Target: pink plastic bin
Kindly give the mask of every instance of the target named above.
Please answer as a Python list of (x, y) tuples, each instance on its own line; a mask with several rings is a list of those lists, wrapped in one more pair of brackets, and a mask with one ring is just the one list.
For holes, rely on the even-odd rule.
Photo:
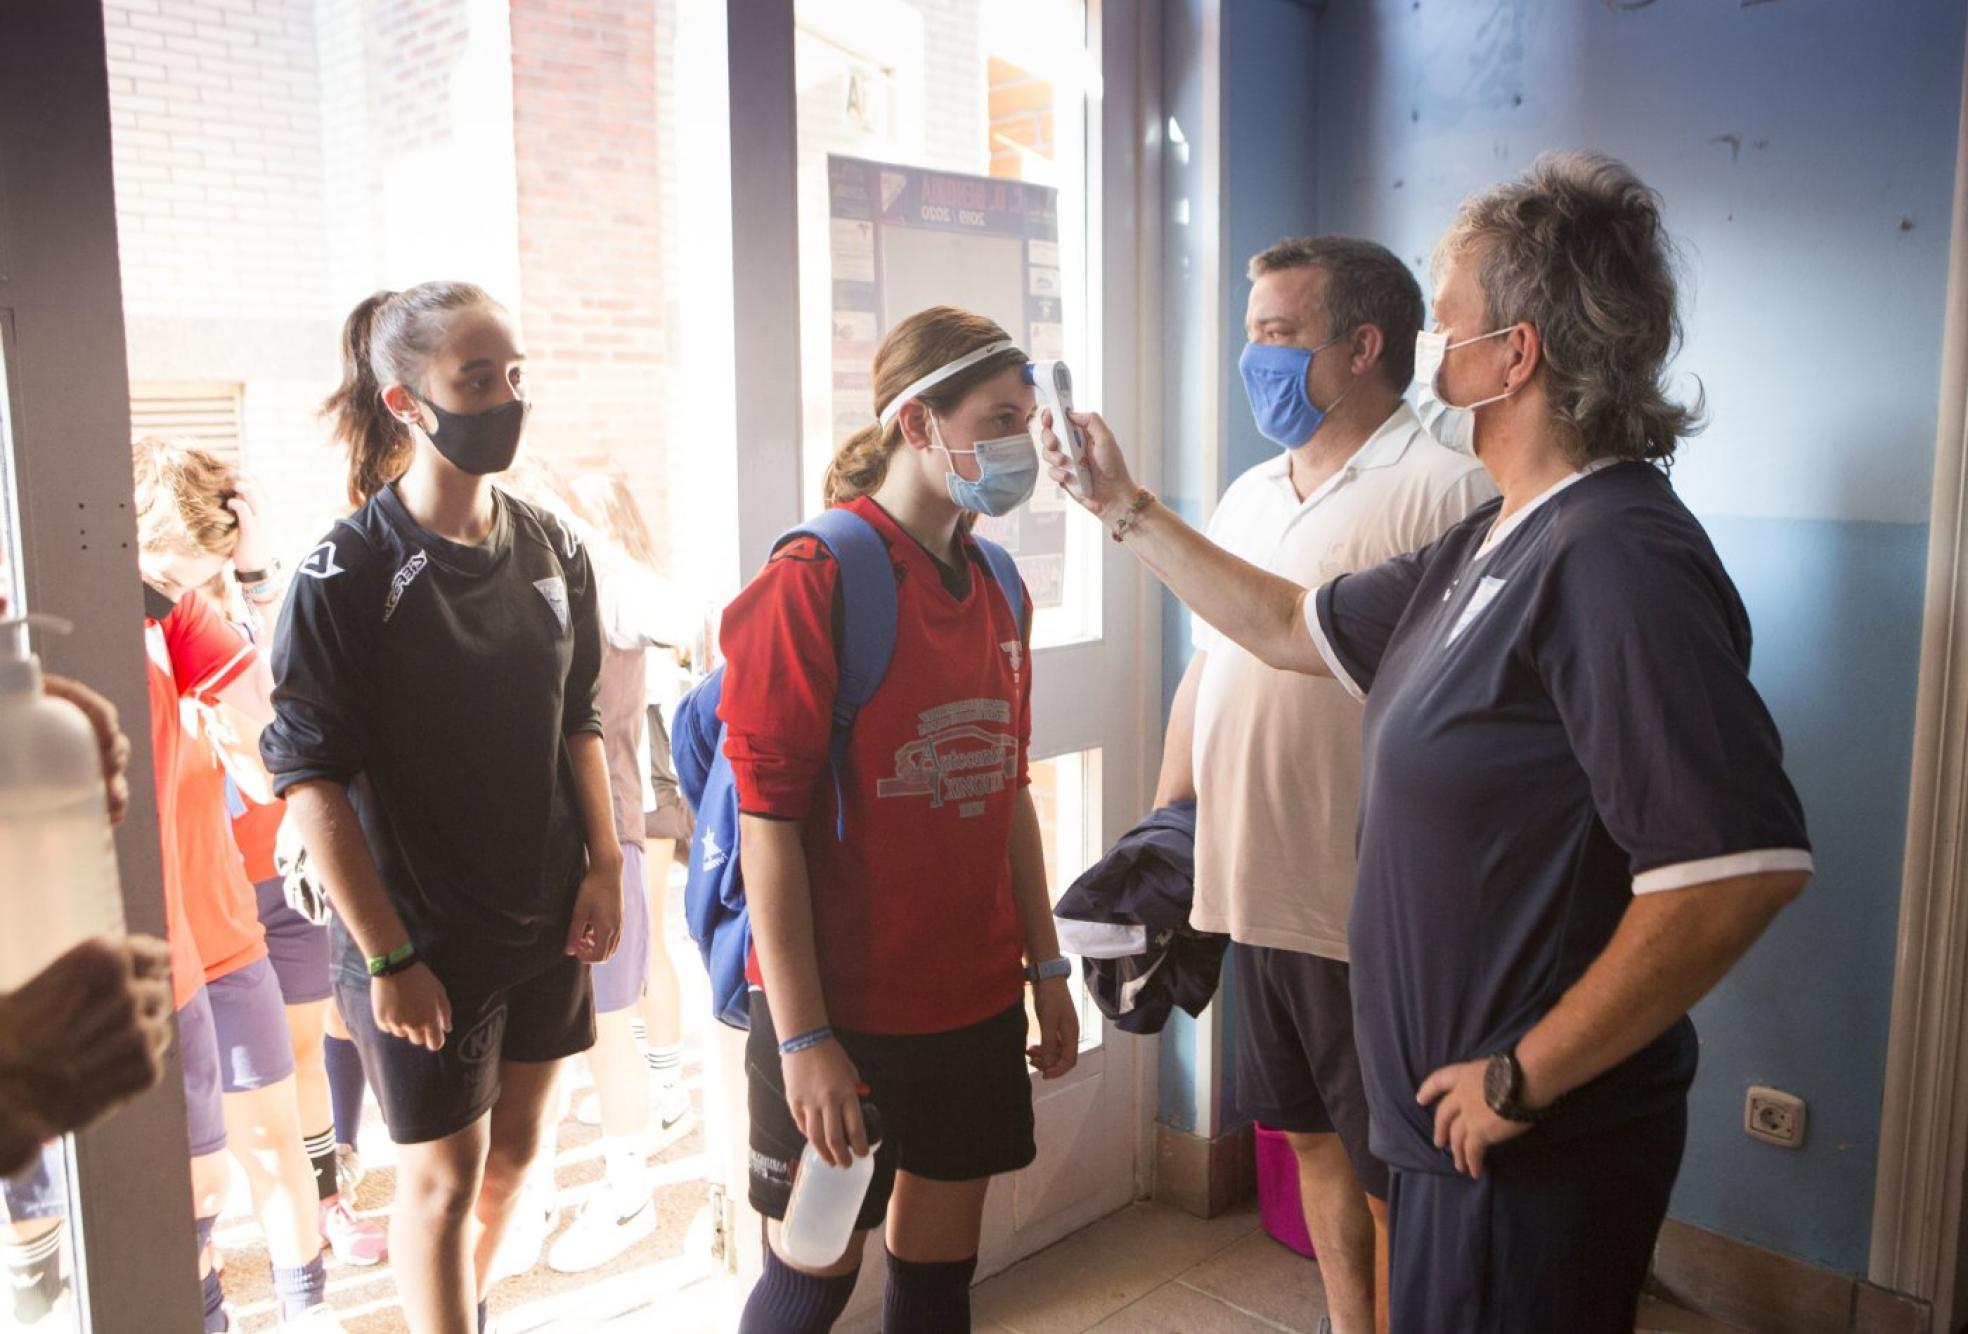
[(1260, 1218), (1263, 1228), (1272, 1238), (1305, 1257), (1312, 1258), (1315, 1254), (1305, 1223), (1300, 1194), (1297, 1163), (1285, 1134), (1258, 1124), (1256, 1128), (1256, 1171)]

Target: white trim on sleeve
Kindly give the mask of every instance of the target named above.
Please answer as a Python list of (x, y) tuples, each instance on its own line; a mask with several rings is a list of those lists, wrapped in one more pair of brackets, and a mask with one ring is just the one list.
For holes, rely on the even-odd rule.
[(1800, 871), (1810, 874), (1815, 872), (1814, 858), (1809, 851), (1795, 847), (1747, 851), (1657, 868), (1635, 877), (1632, 888), (1635, 895), (1681, 889), (1739, 876), (1782, 871)]
[(1315, 647), (1337, 681), (1356, 701), (1365, 702), (1366, 693), (1345, 668), (1331, 643), (1318, 615), (1318, 597), (1320, 590), (1312, 590), (1307, 593), (1304, 603), (1304, 613), (1309, 633)]

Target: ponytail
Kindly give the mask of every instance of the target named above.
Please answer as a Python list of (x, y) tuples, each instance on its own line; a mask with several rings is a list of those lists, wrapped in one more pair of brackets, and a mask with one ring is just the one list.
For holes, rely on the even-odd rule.
[(878, 423), (871, 423), (852, 434), (838, 449), (825, 474), (823, 486), (823, 502), (830, 507), (873, 494), (886, 479), (893, 442), (888, 438), (889, 430)]
[(463, 310), (496, 304), (479, 286), (458, 282), (427, 282), (400, 292), (377, 292), (357, 305), (345, 322), (342, 338), (343, 381), (323, 403), (322, 414), (330, 419), (334, 439), (349, 452), (348, 494), (352, 505), (359, 507), (406, 472), (414, 452), (414, 438), (409, 428), (390, 413), (381, 399), (384, 389), (397, 384), (415, 387), (423, 382), (431, 359), (443, 345), (453, 319)]
[(377, 312), (398, 294), (382, 290), (360, 302), (346, 320), (342, 335), (342, 382), (322, 404), (322, 414), (330, 418), (334, 438), (349, 454), (347, 489), (351, 506), (359, 507), (407, 470), (413, 447), (407, 428), (386, 409), (372, 362), (372, 338)]

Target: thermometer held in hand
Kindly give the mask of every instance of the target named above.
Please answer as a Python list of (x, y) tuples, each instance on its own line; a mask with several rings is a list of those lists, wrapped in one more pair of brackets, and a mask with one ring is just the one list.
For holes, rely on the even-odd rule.
[(1080, 432), (1067, 416), (1073, 409), (1072, 375), (1064, 360), (1043, 360), (1029, 363), (1024, 367), (1024, 378), (1037, 390), (1038, 408), (1051, 410), (1054, 434), (1059, 438), (1072, 466), (1072, 474), (1066, 484), (1067, 491), (1084, 500), (1091, 492), (1091, 478), (1085, 458), (1085, 446)]

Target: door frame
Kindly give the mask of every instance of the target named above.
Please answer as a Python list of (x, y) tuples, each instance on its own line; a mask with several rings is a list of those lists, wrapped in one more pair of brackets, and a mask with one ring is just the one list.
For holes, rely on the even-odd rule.
[[(793, 74), (794, 0), (726, 0), (730, 66), (729, 129), (733, 170), (731, 224), (733, 263), (733, 328), (743, 334), (744, 385), (733, 387), (739, 509), (736, 580), (741, 582), (765, 559), (772, 538), (801, 520), (802, 425), (797, 213), (783, 204), (797, 195), (797, 126)], [(1098, 288), (1094, 321), (1100, 366), (1085, 381), (1099, 386), (1099, 407), (1137, 452), (1144, 481), (1152, 483), (1160, 471), (1159, 345), (1150, 335), (1159, 313), (1161, 109), (1159, 7), (1139, 0), (1087, 0), (1087, 39), (1103, 67), (1088, 103), (1089, 227)], [(1102, 838), (1111, 839), (1139, 817), (1153, 792), (1152, 746), (1160, 734), (1160, 600), (1128, 554), (1102, 541), (1102, 638), (1035, 651), (1035, 759), (1100, 745), (1103, 768)], [(1018, 1234), (1015, 1244), (990, 1254), (988, 1268), (1000, 1268), (1146, 1193), (1152, 1166), (1156, 1043), (1130, 1039), (1110, 1027), (1086, 1071), (1044, 1091), (1049, 1095), (1087, 1079), (1112, 1075), (1125, 1094), (1130, 1170), (1127, 1182)], [(757, 1260), (749, 1228), (738, 1228), (740, 1260)], [(1131, 683), (1131, 690), (1101, 690), (1102, 681)]]
[[(115, 206), (103, 12), (100, 4), (0, 5), (0, 338), (5, 338), (5, 421), (0, 421), (0, 446), (11, 432), (26, 608), (66, 616), (76, 627), (70, 636), (41, 645), (49, 669), (77, 673), (114, 702), (131, 739), (131, 808), (116, 838), (126, 921), (131, 930), (164, 935), (160, 847), (157, 839), (132, 492), (128, 379)], [(157, 1148), (186, 1145), (183, 1085), (175, 1046), (158, 1086), (73, 1142), (71, 1205), (78, 1205), (77, 1296), (86, 1298), (84, 1328), (101, 1331), (197, 1328), (200, 1315), (186, 1155)]]
[(1968, 1092), (1968, 81), (1965, 75), (1958, 147), (1930, 527), (1927, 581), (1905, 860), (1868, 1276), (1874, 1284), (1933, 1302), (1933, 1329), (1945, 1334), (1968, 1317)]

